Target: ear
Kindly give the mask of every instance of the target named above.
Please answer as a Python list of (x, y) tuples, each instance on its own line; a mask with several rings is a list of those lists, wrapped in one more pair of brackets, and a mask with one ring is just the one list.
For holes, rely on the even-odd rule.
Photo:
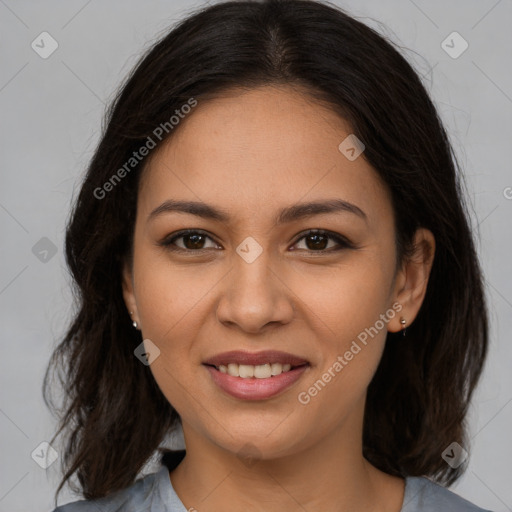
[(423, 302), (426, 292), (431, 269), (433, 264), (435, 251), (435, 238), (429, 229), (421, 228), (416, 231), (413, 242), (413, 249), (412, 253), (404, 262), (395, 280), (394, 294), (394, 301), (399, 303), (403, 306), (399, 314), (389, 321), (388, 326), (388, 331), (393, 332), (397, 332), (404, 329), (400, 322), (401, 317), (405, 320), (405, 327), (410, 326), (413, 322), (417, 315)]
[(124, 301), (132, 320), (140, 324), (138, 314), (136, 301), (134, 291), (133, 278), (133, 274), (132, 267), (129, 261), (125, 261), (123, 264), (122, 273), (122, 289)]

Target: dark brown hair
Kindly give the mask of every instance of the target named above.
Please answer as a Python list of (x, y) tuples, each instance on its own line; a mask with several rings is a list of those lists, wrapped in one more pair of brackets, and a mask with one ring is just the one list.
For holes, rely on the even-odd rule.
[(54, 439), (63, 431), (68, 434), (62, 460), (64, 475), (56, 494), (75, 472), (85, 499), (98, 498), (132, 484), (143, 466), (157, 451), (165, 437), (179, 422), (179, 416), (159, 389), (149, 369), (134, 356), (133, 350), (142, 342), (140, 332), (133, 328), (122, 297), (121, 268), (131, 251), (139, 180), (146, 161), (142, 160), (100, 199), (97, 192), (130, 158), (174, 112), (192, 98), (200, 102), (232, 88), (282, 84), (300, 88), (344, 117), (366, 146), (364, 157), (389, 187), (396, 219), (397, 262), (407, 257), (413, 235), (419, 226), (431, 230), (436, 240), (436, 253), (424, 302), (414, 323), (408, 326), (406, 339), (390, 332), (380, 365), (368, 390), (363, 437), (363, 455), (379, 469), (393, 475), (410, 476), (425, 475), (448, 485), (460, 476), (465, 466), (454, 469), (444, 462), (440, 454), (454, 440), (466, 447), (465, 417), (470, 399), (481, 373), (488, 346), (487, 314), (481, 274), (464, 197), (459, 165), (435, 108), (418, 75), (393, 43), (333, 5), (307, 0), (269, 0), (223, 2), (195, 11), (159, 40), (140, 60), (108, 110), (103, 133), (80, 190), (66, 230), (66, 258), (75, 285), (76, 311), (64, 338), (55, 349), (45, 375), (43, 393), (48, 407), (58, 410), (50, 397), (50, 369), (57, 367), (65, 399), (59, 411), (60, 425)]

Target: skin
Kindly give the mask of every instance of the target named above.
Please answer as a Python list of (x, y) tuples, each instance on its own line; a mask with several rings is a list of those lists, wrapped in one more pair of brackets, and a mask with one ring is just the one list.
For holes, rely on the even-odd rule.
[[(141, 329), (143, 339), (150, 339), (162, 352), (149, 366), (162, 392), (181, 416), (187, 452), (183, 462), (169, 475), (173, 486), (187, 508), (208, 511), (400, 511), (404, 493), (404, 480), (379, 471), (362, 457), (362, 425), (367, 388), (381, 358), (387, 331), (400, 331), (402, 316), (410, 326), (423, 302), (435, 248), (434, 236), (424, 228), (416, 232), (414, 257), (396, 267), (394, 217), (388, 189), (362, 155), (351, 162), (337, 148), (351, 132), (350, 126), (336, 114), (290, 86), (265, 86), (247, 91), (233, 90), (216, 99), (200, 102), (168, 141), (154, 153), (143, 175), (139, 192), (132, 264), (125, 264), (123, 290), (126, 305)], [(202, 361), (216, 354), (234, 349), (252, 351), (276, 349), (306, 358), (311, 365), (295, 384), (279, 396), (260, 401), (243, 401), (225, 394), (214, 384)], [(402, 308), (306, 406), (298, 402), (298, 394), (313, 385), (351, 345), (352, 341), (397, 302)], [(339, 198), (358, 206), (366, 214), (366, 220), (351, 212), (319, 213), (278, 226), (272, 221), (281, 209), (299, 202)], [(226, 211), (232, 219), (222, 222), (185, 213), (168, 212), (149, 218), (150, 213), (168, 199), (201, 201)], [(340, 247), (334, 239), (327, 237), (324, 253), (301, 232), (315, 228), (328, 230), (348, 238), (356, 247)], [(179, 230), (195, 228), (208, 233), (201, 243), (183, 237), (174, 242), (189, 253), (174, 252), (157, 244)], [(248, 235), (257, 241), (263, 252), (249, 264), (235, 250)], [(249, 463), (242, 457), (249, 449), (251, 457)]]

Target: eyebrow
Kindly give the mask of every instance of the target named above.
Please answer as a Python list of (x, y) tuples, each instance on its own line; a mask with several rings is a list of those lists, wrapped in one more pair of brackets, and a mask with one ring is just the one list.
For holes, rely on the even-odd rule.
[[(329, 199), (327, 200), (303, 203), (299, 203), (282, 209), (274, 220), (274, 225), (284, 224), (307, 217), (320, 214), (346, 212), (354, 214), (367, 222), (368, 218), (364, 211), (354, 204), (340, 199)], [(206, 219), (210, 219), (226, 223), (230, 222), (230, 216), (227, 211), (207, 204), (202, 202), (194, 201), (167, 200), (152, 211), (148, 217), (148, 221), (162, 214), (172, 212), (180, 212), (195, 215)]]

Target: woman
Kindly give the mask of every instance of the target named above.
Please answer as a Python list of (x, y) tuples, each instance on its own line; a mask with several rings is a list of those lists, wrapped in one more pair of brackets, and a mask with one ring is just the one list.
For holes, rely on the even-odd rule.
[[(241, 511), (378, 511), (483, 510), (444, 488), (463, 474), (468, 446), (463, 420), (487, 354), (487, 316), (481, 276), (454, 156), (434, 106), (414, 70), (387, 40), (334, 6), (307, 0), (270, 0), (219, 3), (194, 13), (166, 35), (140, 61), (110, 109), (105, 130), (75, 204), (66, 235), (67, 260), (77, 286), (78, 310), (50, 365), (67, 369), (64, 380), (67, 401), (58, 433), (68, 432), (62, 486), (76, 472), (84, 499), (61, 507), (56, 511)], [(186, 450), (170, 452), (159, 445), (181, 424)], [(134, 480), (152, 455), (163, 452), (160, 471)]]

